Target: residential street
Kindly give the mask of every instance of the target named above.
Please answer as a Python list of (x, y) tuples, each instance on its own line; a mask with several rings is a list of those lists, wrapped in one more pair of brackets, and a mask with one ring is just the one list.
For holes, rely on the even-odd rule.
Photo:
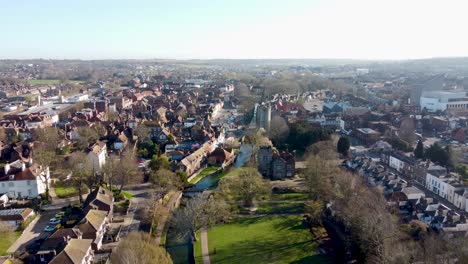
[(49, 235), (51, 233), (44, 232), (44, 228), (48, 225), (49, 220), (59, 211), (55, 210), (50, 210), (38, 215), (29, 225), (23, 232), (22, 234), (8, 250), (8, 252), (15, 252), (23, 250), (25, 246), (29, 244), (35, 240), (39, 238), (43, 238)]

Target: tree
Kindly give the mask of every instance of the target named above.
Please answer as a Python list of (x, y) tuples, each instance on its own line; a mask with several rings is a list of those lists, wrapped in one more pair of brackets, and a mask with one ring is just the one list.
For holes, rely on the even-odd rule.
[(166, 155), (158, 155), (160, 156), (154, 155), (151, 160), (149, 164), (149, 168), (154, 171), (157, 171), (161, 169), (170, 169), (170, 164), (168, 159)]
[(263, 179), (263, 178), (256, 169), (252, 168), (246, 168), (241, 170), (240, 170), (239, 174), (234, 176), (224, 177), (221, 181), (219, 185), (221, 191), (227, 195), (234, 198), (236, 200), (242, 201), (245, 207), (249, 207), (253, 206), (254, 200), (257, 195), (262, 195), (269, 194), (271, 190), (269, 182)]
[(287, 138), (289, 134), (289, 127), (285, 120), (280, 116), (274, 116), (271, 121), (271, 123), (269, 133), (270, 138), (277, 144), (280, 143), (284, 142)]
[(32, 136), (34, 141), (40, 142), (43, 147), (48, 151), (56, 151), (59, 143), (62, 138), (62, 136), (59, 131), (56, 127), (48, 127), (44, 128), (39, 128), (32, 131)]
[(89, 144), (94, 143), (99, 139), (99, 136), (95, 129), (93, 129), (89, 127), (81, 127), (77, 129), (78, 137), (77, 142), (81, 148), (85, 148), (88, 147)]
[(133, 153), (130, 149), (126, 149), (121, 155), (120, 161), (118, 164), (117, 168), (118, 170), (116, 174), (116, 181), (115, 181), (117, 185), (120, 185), (119, 192), (134, 179), (138, 172), (138, 168), (137, 163), (135, 157)]
[(176, 211), (173, 216), (174, 222), (173, 226), (177, 229), (177, 233), (182, 237), (190, 236), (193, 240), (197, 241), (196, 233), (200, 228), (204, 227), (208, 228), (216, 224), (228, 222), (230, 220), (232, 212), (229, 205), (223, 200), (212, 196), (205, 198), (201, 194), (190, 199), (185, 207)]
[(316, 225), (320, 225), (322, 222), (322, 217), (324, 209), (324, 205), (322, 201), (313, 200), (309, 200), (304, 203), (304, 211), (307, 215), (311, 225), (313, 226)]
[(86, 154), (81, 152), (76, 152), (70, 156), (69, 161), (69, 166), (71, 170), (72, 176), (72, 180), (78, 191), (80, 203), (83, 203), (83, 185), (87, 185), (89, 187), (90, 191), (97, 180), (95, 174), (93, 163), (89, 160)]
[(413, 119), (409, 118), (407, 118), (403, 120), (400, 126), (399, 136), (400, 138), (401, 139), (406, 142), (411, 146), (412, 146), (416, 137), (415, 131), (415, 127)]
[(441, 166), (445, 166), (449, 165), (449, 159), (450, 161), (449, 153), (444, 149), (436, 142), (428, 148), (425, 152), (424, 156), (429, 159), (433, 162), (440, 164)]
[(419, 140), (416, 147), (414, 151), (415, 158), (420, 159), (424, 159), (424, 148), (422, 140)]
[(179, 189), (183, 188), (184, 184), (181, 180), (181, 177), (175, 173), (165, 168), (162, 168), (158, 170), (152, 170), (150, 174), (149, 181), (156, 187), (163, 191), (162, 192), (166, 193), (173, 189)]
[(332, 186), (332, 178), (339, 168), (329, 163), (331, 161), (322, 159), (317, 155), (312, 155), (307, 159), (306, 164), (306, 168), (304, 174), (306, 186), (309, 194), (309, 198), (313, 200), (326, 202), (330, 198)]
[(337, 147), (337, 151), (341, 154), (346, 157), (348, 154), (348, 153), (350, 146), (350, 142), (348, 138), (343, 136), (338, 140)]
[(164, 248), (156, 245), (154, 239), (148, 234), (140, 232), (130, 232), (125, 238), (121, 240), (116, 250), (111, 254), (111, 260), (113, 264), (134, 264), (132, 263), (151, 264), (155, 263), (162, 264), (169, 264), (173, 263), (170, 257), (164, 249)]

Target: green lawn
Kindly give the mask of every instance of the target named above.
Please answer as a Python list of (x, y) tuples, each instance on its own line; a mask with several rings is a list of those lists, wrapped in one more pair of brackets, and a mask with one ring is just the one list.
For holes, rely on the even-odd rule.
[[(55, 85), (60, 83), (62, 81), (55, 79), (39, 79), (35, 80), (29, 80), (29, 84), (32, 85)], [(71, 81), (69, 82), (78, 83), (85, 83), (85, 81)]]
[(215, 166), (210, 166), (201, 171), (198, 175), (189, 181), (190, 184), (195, 184), (202, 179), (208, 175), (209, 175), (215, 172), (220, 168)]
[[(308, 229), (302, 225), (302, 216), (290, 216), (286, 217), (272, 217), (240, 218), (229, 224), (217, 226), (209, 230), (208, 234), (210, 257), (212, 263), (240, 263), (245, 264), (252, 263), (256, 264), (267, 263), (327, 263), (327, 259), (317, 253), (315, 249), (316, 243)], [(202, 263), (201, 242), (199, 238), (194, 248), (196, 263)]]
[(0, 256), (7, 255), (7, 252), (6, 252), (11, 245), (18, 239), (21, 234), (21, 232), (17, 231), (18, 232), (8, 233), (4, 233), (0, 234)]
[(39, 79), (37, 80), (29, 80), (30, 85), (52, 85), (60, 83), (60, 80), (52, 79)]
[(56, 195), (60, 198), (66, 198), (78, 195), (78, 190), (76, 187), (72, 186), (57, 186), (54, 188)]
[(134, 195), (127, 191), (122, 191), (121, 193), (129, 200), (133, 198), (134, 196)]

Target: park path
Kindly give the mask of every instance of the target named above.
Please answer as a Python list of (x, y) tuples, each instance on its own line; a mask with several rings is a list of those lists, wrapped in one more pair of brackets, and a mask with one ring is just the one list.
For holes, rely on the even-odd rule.
[(156, 231), (155, 242), (158, 247), (161, 243), (161, 239), (164, 233), (167, 229), (166, 225), (172, 210), (178, 207), (178, 204), (182, 196), (182, 192), (179, 191), (172, 194), (168, 203), (165, 209), (166, 211), (167, 209), (167, 214), (164, 214), (158, 224)]
[(202, 227), (201, 230), (201, 245), (203, 260), (203, 264), (209, 264), (211, 263), (210, 260), (209, 252), (208, 241), (207, 229), (204, 227)]

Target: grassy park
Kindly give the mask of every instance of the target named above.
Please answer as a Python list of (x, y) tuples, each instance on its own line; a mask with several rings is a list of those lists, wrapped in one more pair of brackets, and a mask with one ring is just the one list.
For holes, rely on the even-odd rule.
[[(265, 263), (327, 263), (327, 259), (316, 252), (316, 244), (307, 227), (303, 225), (301, 216), (290, 216), (286, 217), (264, 217), (242, 218), (237, 219), (229, 224), (216, 226), (208, 231), (208, 240), (211, 263), (241, 263), (245, 264), (252, 263), (258, 264)], [(201, 242), (199, 238), (194, 249), (196, 263), (202, 263)]]
[(60, 80), (54, 79), (39, 79), (35, 80), (29, 80), (29, 84), (32, 85), (54, 85), (60, 83)]

